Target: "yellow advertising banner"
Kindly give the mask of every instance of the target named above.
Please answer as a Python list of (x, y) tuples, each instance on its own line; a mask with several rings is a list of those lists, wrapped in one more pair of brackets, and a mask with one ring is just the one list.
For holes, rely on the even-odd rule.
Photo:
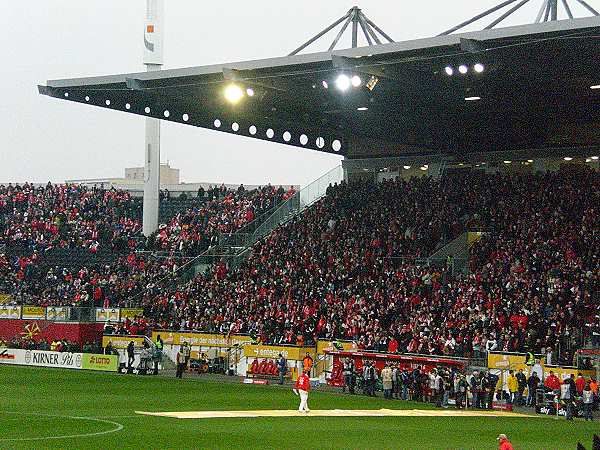
[(45, 307), (33, 306), (22, 306), (22, 319), (45, 319), (46, 315), (46, 311)]
[(102, 341), (102, 346), (106, 347), (110, 341), (113, 347), (119, 349), (126, 349), (129, 343), (133, 340), (135, 347), (143, 347), (144, 337), (142, 336), (115, 335), (104, 335)]
[(107, 322), (109, 321), (114, 322), (118, 322), (120, 316), (118, 308), (96, 308), (96, 322)]
[(332, 351), (341, 350), (345, 351), (356, 350), (357, 348), (354, 342), (350, 341), (327, 341), (319, 340), (317, 343), (317, 354), (325, 354), (326, 351)]
[(0, 304), (4, 304), (9, 303), (12, 301), (12, 295), (10, 294), (0, 294)]
[(12, 305), (0, 305), (0, 319), (20, 319), (21, 315), (21, 306)]
[(252, 339), (248, 336), (232, 335), (228, 337), (225, 335), (187, 332), (152, 331), (152, 339), (154, 342), (159, 334), (165, 344), (180, 345), (187, 341), (191, 346), (210, 347), (232, 347), (236, 345), (246, 345), (251, 343)]
[(488, 368), (492, 369), (513, 370), (517, 371), (521, 369), (525, 370), (527, 367), (525, 363), (526, 361), (526, 355), (512, 354), (492, 353), (488, 353)]
[(280, 352), (286, 359), (300, 361), (305, 357), (307, 352), (314, 358), (315, 356), (313, 347), (303, 347), (281, 346), (257, 345), (248, 345), (244, 347), (244, 356), (258, 358), (278, 358)]
[(143, 316), (144, 310), (141, 308), (121, 308), (120, 311), (120, 316), (121, 320), (125, 319), (126, 318), (133, 319), (139, 316)]
[(63, 321), (67, 319), (68, 312), (68, 308), (66, 307), (47, 307), (46, 310), (46, 316), (47, 320), (56, 321)]
[[(525, 364), (526, 356), (521, 354), (492, 353), (488, 353), (488, 369), (512, 370), (516, 372), (521, 369), (528, 375), (531, 369), (531, 368)], [(544, 358), (540, 359), (536, 358), (536, 363), (540, 364), (544, 374), (544, 377), (551, 369), (559, 378), (563, 379), (569, 377), (571, 373), (576, 375), (580, 372), (586, 376), (594, 376), (595, 372), (592, 370), (583, 370), (569, 367), (545, 366), (545, 362)]]

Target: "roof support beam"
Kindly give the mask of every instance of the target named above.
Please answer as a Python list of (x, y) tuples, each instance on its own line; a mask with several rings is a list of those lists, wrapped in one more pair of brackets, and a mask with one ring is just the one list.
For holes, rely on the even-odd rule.
[(544, 13), (546, 10), (548, 2), (548, 0), (543, 0), (542, 4), (539, 11), (535, 22), (538, 23), (542, 20)]
[(373, 22), (365, 15), (363, 14), (364, 17), (367, 23), (383, 36), (386, 39), (391, 43), (392, 43), (396, 42), (389, 36)]
[(552, 21), (556, 21), (558, 16), (558, 0), (550, 0), (551, 2), (551, 19)]
[(359, 19), (359, 23), (367, 41), (369, 46), (373, 45), (370, 35), (365, 26), (365, 24), (363, 20), (361, 19)]
[(498, 24), (511, 15), (527, 3), (530, 1), (528, 0), (522, 0), (522, 1), (517, 4), (517, 5), (513, 7), (498, 18), (485, 27), (485, 29), (490, 29), (497, 25)]
[(548, 0), (546, 4), (546, 10), (545, 10), (543, 22), (547, 22), (548, 21), (551, 7), (551, 1), (553, 0)]
[(346, 21), (339, 31), (334, 40), (328, 49), (328, 51), (332, 51), (334, 49), (338, 42), (340, 38), (343, 34), (351, 20), (353, 20), (349, 16)]
[(590, 6), (586, 1), (582, 0), (575, 0), (577, 1), (595, 16), (599, 16), (600, 14), (600, 13)]
[(569, 19), (573, 19), (573, 15), (571, 10), (568, 4), (567, 0), (562, 0), (562, 3), (567, 14), (569, 18)]
[(290, 53), (288, 56), (296, 55), (305, 48), (317, 40), (322, 36), (341, 23), (349, 17), (351, 13), (349, 11), (348, 13), (336, 21), (316, 35), (312, 38)]
[(371, 27), (365, 20), (364, 22), (366, 27), (368, 31), (371, 35), (373, 39), (378, 45), (382, 43), (381, 41), (375, 32)]
[(452, 33), (465, 27), (482, 18), (487, 16), (504, 7), (515, 2), (517, 0), (507, 0), (494, 7), (489, 9), (478, 15), (450, 29), (443, 32), (439, 36), (447, 35)]
[(354, 13), (352, 17), (352, 48), (356, 48), (358, 45), (358, 31), (357, 27), (358, 23), (358, 17), (356, 13)]

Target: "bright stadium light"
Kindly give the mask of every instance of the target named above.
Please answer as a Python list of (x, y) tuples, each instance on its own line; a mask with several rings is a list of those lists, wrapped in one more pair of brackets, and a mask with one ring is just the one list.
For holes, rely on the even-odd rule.
[(468, 71), (468, 67), (465, 65), (460, 65), (458, 69), (461, 74), (466, 74)]
[(479, 63), (478, 63), (474, 65), (474, 70), (476, 73), (480, 73), (484, 72), (485, 68), (483, 64)]
[(446, 66), (444, 70), (445, 70), (445, 72), (448, 76), (452, 76), (454, 73), (454, 69), (450, 66)]
[(504, 164), (510, 164), (513, 162), (510, 160), (504, 160), (504, 162), (503, 160)]
[(593, 160), (597, 160), (600, 158), (597, 156), (591, 156), (591, 159)]
[(566, 161), (571, 161), (574, 159), (571, 157), (567, 157), (569, 156), (562, 158)]
[(532, 159), (528, 159), (527, 161), (528, 163), (532, 163), (535, 161)]
[(346, 75), (344, 74), (340, 74), (336, 79), (335, 83), (337, 88), (342, 91), (345, 91), (350, 88), (351, 82), (350, 78)]
[(594, 86), (590, 86), (590, 89), (594, 90), (598, 90), (600, 89), (600, 85), (592, 85)]
[(358, 87), (362, 84), (362, 80), (361, 79), (358, 75), (354, 75), (351, 79), (351, 83), (353, 87)]
[(465, 101), (476, 101), (481, 100), (481, 97), (477, 96), (473, 96), (471, 97), (467, 97), (466, 96)]
[(254, 96), (254, 90), (250, 87), (246, 89), (246, 94), (250, 97)]
[(410, 165), (406, 165), (402, 167), (404, 168), (402, 169), (408, 170), (412, 167)]
[(368, 107), (359, 107), (358, 106), (357, 111), (364, 111), (368, 110)]
[(233, 104), (237, 103), (244, 95), (244, 93), (240, 87), (238, 85), (234, 84), (229, 84), (225, 89), (224, 94), (227, 101)]
[(322, 83), (323, 88), (328, 89), (328, 85), (327, 81), (323, 80)]

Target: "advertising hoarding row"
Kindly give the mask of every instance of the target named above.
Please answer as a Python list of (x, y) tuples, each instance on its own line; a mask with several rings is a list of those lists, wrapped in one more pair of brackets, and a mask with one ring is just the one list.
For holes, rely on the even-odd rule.
[(114, 355), (105, 355), (82, 353), (56, 352), (51, 351), (0, 348), (0, 364), (21, 365), (32, 366), (90, 370), (101, 371), (111, 371), (116, 372), (118, 368), (118, 357)]

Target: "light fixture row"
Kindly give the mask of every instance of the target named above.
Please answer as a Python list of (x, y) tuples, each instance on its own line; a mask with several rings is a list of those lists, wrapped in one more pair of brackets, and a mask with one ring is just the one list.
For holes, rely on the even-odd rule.
[(471, 70), (477, 73), (483, 73), (485, 70), (485, 66), (481, 63), (476, 63), (470, 68), (468, 65), (464, 64), (459, 65), (457, 69), (450, 65), (449, 65), (444, 68), (444, 72), (449, 76), (455, 75), (456, 69), (459, 74), (465, 75)]

